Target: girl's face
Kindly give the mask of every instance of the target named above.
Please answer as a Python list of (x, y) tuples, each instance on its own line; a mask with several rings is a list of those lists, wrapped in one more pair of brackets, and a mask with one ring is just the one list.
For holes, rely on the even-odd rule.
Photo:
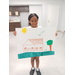
[(31, 27), (35, 28), (36, 26), (37, 28), (38, 21), (37, 16), (36, 18), (35, 16), (31, 18), (29, 22), (31, 23)]

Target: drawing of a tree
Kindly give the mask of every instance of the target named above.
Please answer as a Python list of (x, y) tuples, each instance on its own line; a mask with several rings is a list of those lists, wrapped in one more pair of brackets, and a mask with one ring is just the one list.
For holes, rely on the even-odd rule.
[(48, 44), (50, 48), (50, 52), (52, 49), (53, 40), (48, 40), (47, 42), (47, 46)]

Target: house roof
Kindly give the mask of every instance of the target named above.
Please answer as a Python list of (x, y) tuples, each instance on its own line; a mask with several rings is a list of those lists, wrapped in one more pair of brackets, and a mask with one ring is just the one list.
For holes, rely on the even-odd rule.
[[(32, 44), (36, 45), (37, 44), (43, 44), (43, 38), (38, 38), (40, 39), (29, 39), (22, 45), (26, 45), (27, 41), (29, 40)], [(29, 45), (30, 45), (30, 44), (29, 43)]]
[(40, 39), (30, 39), (28, 40), (34, 44), (43, 44), (43, 38), (38, 38)]

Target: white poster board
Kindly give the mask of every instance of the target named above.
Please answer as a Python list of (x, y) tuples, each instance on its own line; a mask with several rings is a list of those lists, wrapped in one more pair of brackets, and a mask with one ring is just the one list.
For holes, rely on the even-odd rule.
[(16, 28), (17, 32), (16, 38), (17, 40), (17, 45), (18, 55), (18, 59), (26, 58), (31, 57), (43, 56), (48, 55), (54, 55), (53, 46), (54, 39), (55, 35), (56, 28), (54, 27), (48, 27), (50, 28), (46, 27), (44, 28)]

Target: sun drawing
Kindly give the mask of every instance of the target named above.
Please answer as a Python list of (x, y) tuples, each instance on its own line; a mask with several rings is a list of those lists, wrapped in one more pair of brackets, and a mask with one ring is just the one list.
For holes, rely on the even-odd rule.
[(23, 33), (26, 33), (27, 31), (26, 27), (25, 29), (24, 27), (22, 30)]

